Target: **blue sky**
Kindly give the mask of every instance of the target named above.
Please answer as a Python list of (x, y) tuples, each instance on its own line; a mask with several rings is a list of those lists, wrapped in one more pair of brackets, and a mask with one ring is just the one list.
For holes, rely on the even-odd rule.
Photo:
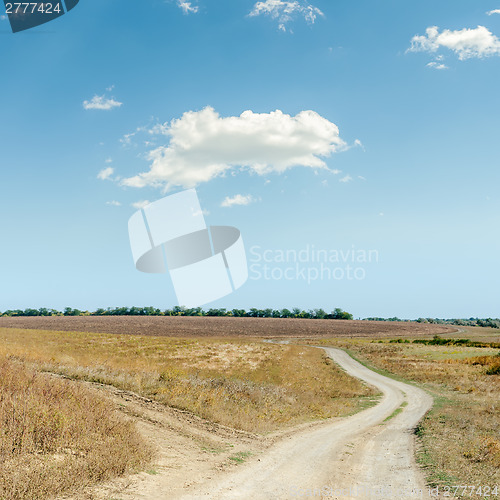
[[(500, 129), (500, 18), (500, 1), (361, 1), (203, 0), (188, 2), (164, 1), (82, 0), (74, 10), (56, 20), (29, 31), (11, 34), (7, 19), (0, 20), (3, 69), (0, 123), (0, 224), (0, 310), (29, 307), (84, 308), (149, 305), (167, 309), (177, 303), (169, 276), (144, 274), (134, 269), (126, 224), (140, 202), (153, 200), (195, 186), (209, 224), (236, 226), (241, 230), (250, 265), (250, 278), (242, 288), (207, 307), (344, 308), (358, 317), (374, 316), (427, 317), (499, 317), (500, 217), (498, 133)], [(356, 264), (359, 279), (283, 279), (279, 274), (289, 267), (318, 269), (319, 262), (279, 262), (279, 251), (313, 249), (339, 252), (376, 250), (378, 261)], [(266, 250), (276, 279), (256, 279), (264, 261), (255, 262)], [(326, 263), (327, 267), (345, 272), (348, 262)]]

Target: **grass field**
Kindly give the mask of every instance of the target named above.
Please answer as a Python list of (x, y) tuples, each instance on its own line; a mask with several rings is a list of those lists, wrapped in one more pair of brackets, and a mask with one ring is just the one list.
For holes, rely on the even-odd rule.
[(94, 333), (41, 331), (1, 328), (0, 333), (0, 356), (12, 356), (46, 371), (61, 374), (71, 378), (104, 383), (135, 392), (171, 406), (192, 412), (202, 417), (221, 424), (252, 432), (266, 432), (312, 420), (349, 414), (366, 404), (366, 398), (373, 396), (373, 390), (336, 367), (322, 351), (304, 346), (278, 345), (240, 339), (205, 339), (154, 337)]
[[(417, 383), (432, 394), (435, 399), (435, 405), (422, 422), (417, 430), (421, 446), (418, 457), (431, 484), (443, 486), (470, 485), (492, 487), (500, 483), (500, 349), (456, 346), (414, 344), (407, 338), (397, 342), (393, 340), (341, 339), (318, 339), (311, 342), (340, 347), (346, 350), (363, 363), (384, 373)], [(484, 331), (474, 328), (460, 334), (460, 338), (498, 343), (500, 339), (499, 331)], [(483, 496), (465, 494), (463, 498), (483, 498)]]
[(77, 384), (41, 373), (17, 361), (8, 360), (5, 356), (0, 356), (0, 499), (5, 500), (14, 500), (51, 498), (66, 491), (78, 489), (92, 483), (137, 470), (151, 459), (151, 451), (131, 425), (118, 416), (111, 405)]

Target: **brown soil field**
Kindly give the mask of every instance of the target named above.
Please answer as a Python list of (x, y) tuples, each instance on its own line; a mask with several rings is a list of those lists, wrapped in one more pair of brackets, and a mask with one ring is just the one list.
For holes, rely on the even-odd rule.
[(14, 328), (86, 332), (143, 335), (175, 337), (189, 336), (200, 337), (261, 337), (265, 338), (288, 337), (294, 338), (307, 337), (368, 337), (386, 338), (411, 336), (431, 337), (440, 334), (450, 334), (457, 331), (457, 327), (433, 324), (424, 324), (409, 322), (392, 322), (333, 320), (296, 319), (220, 317), (133, 316), (81, 316), (71, 317), (56, 316), (52, 317), (0, 317), (0, 328)]

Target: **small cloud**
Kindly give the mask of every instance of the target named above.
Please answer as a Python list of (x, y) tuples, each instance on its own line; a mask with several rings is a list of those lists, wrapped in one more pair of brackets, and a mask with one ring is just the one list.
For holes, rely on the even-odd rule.
[(0, 20), (1, 20), (3, 21), (8, 19), (9, 18), (5, 15), (0, 15)]
[(329, 169), (330, 173), (334, 174), (335, 175), (339, 175), (342, 171), (338, 169)]
[(359, 179), (363, 181), (366, 181), (366, 178), (364, 176), (359, 175), (357, 176), (358, 178)]
[(114, 172), (114, 169), (111, 167), (107, 167), (103, 169), (98, 173), (97, 178), (103, 180), (109, 180), (111, 176)]
[(364, 152), (365, 150), (365, 148), (362, 142), (360, 141), (362, 140), (356, 139), (354, 142), (354, 147), (360, 147)]
[(324, 187), (328, 187), (328, 185), (329, 185), (327, 180), (322, 180), (321, 183)]
[(113, 200), (114, 201), (110, 201), (106, 202), (106, 205), (113, 206), (121, 206), (121, 203), (117, 201)]
[(180, 7), (184, 14), (195, 13), (197, 13), (199, 10), (198, 6), (192, 6), (192, 3), (187, 1), (179, 0), (178, 1), (178, 3), (179, 9)]
[(323, 12), (318, 8), (310, 4), (305, 0), (265, 0), (256, 3), (249, 15), (251, 17), (262, 15), (266, 15), (278, 21), (278, 30), (287, 32), (286, 24), (298, 17), (303, 17), (307, 23), (314, 24), (318, 16), (324, 17)]
[(106, 91), (110, 92), (114, 90), (115, 86), (114, 84), (112, 85), (111, 86), (106, 88)]
[(452, 31), (447, 29), (440, 32), (437, 26), (427, 27), (425, 35), (417, 35), (412, 38), (410, 47), (406, 52), (422, 52), (435, 53), (441, 48), (446, 48), (452, 51), (457, 55), (459, 60), (464, 60), (472, 58), (481, 58), (491, 56), (500, 55), (500, 40), (484, 26), (478, 26), (472, 29), (467, 28)]
[(110, 179), (110, 178), (115, 170), (113, 167), (105, 167), (107, 168), (103, 168), (97, 175), (97, 178), (102, 180), (103, 181)]
[(338, 180), (340, 181), (338, 182), (347, 183), (349, 182), (352, 181), (352, 177), (349, 175), (347, 175), (345, 176)]
[(133, 133), (126, 134), (121, 138), (119, 140), (122, 144), (123, 146), (127, 146), (131, 145), (132, 141), (132, 137), (134, 137), (136, 133), (137, 132), (131, 132)]
[(110, 110), (119, 107), (121, 107), (123, 103), (115, 100), (114, 98), (108, 98), (105, 96), (100, 96), (96, 95), (90, 100), (86, 100), (82, 103), (85, 110)]
[(150, 201), (146, 200), (141, 200), (143, 201), (138, 201), (131, 204), (132, 207), (136, 209), (141, 209), (145, 207), (151, 203)]
[(437, 62), (438, 61), (432, 61), (425, 66), (432, 68), (433, 68), (437, 70), (441, 70), (450, 69), (445, 64)]
[(487, 14), (488, 15), (490, 16), (496, 14), (500, 14), (500, 9), (493, 9), (495, 10), (488, 11)]
[(105, 161), (106, 164), (111, 164), (113, 162), (112, 158), (110, 158), (108, 157)]
[(264, 185), (267, 185), (271, 183), (272, 182), (268, 179), (266, 179), (264, 183)]
[(221, 204), (221, 207), (231, 207), (235, 205), (248, 205), (253, 202), (256, 201), (251, 195), (244, 195), (238, 194), (232, 197), (226, 197)]
[(384, 214), (385, 213), (381, 212), (380, 211), (379, 216), (384, 216)]

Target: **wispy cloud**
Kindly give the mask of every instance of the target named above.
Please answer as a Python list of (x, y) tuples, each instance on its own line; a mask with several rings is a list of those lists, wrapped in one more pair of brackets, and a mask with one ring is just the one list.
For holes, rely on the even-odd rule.
[(259, 175), (274, 173), (282, 173), (293, 167), (305, 167), (329, 170), (323, 158), (347, 148), (346, 143), (340, 138), (338, 126), (313, 111), (303, 111), (293, 117), (278, 110), (270, 113), (255, 113), (247, 110), (239, 116), (221, 117), (211, 106), (199, 111), (188, 111), (180, 118), (163, 127), (163, 137), (168, 137), (170, 144), (151, 150), (148, 157), (151, 161), (150, 170), (123, 180), (122, 185), (137, 187), (149, 186), (171, 188), (177, 186), (189, 188), (243, 168)]
[(109, 180), (114, 172), (114, 168), (110, 167), (107, 167), (103, 169), (98, 173), (97, 178), (103, 180)]
[(302, 17), (310, 24), (314, 24), (318, 16), (324, 17), (323, 12), (318, 8), (310, 4), (304, 0), (267, 0), (256, 2), (249, 16), (253, 17), (261, 15), (265, 15), (270, 17), (278, 22), (278, 28), (285, 32), (287, 24), (298, 17)]
[(109, 98), (104, 95), (100, 96), (96, 94), (92, 99), (83, 101), (83, 106), (85, 110), (110, 110), (121, 107), (123, 103), (118, 101), (113, 98)]
[[(490, 56), (500, 55), (500, 40), (484, 26), (479, 26), (473, 29), (466, 28), (453, 31), (446, 29), (440, 32), (438, 26), (433, 26), (426, 29), (426, 35), (417, 35), (412, 38), (410, 47), (407, 51), (414, 52), (424, 52), (435, 53), (441, 48), (446, 48), (454, 52), (460, 60), (464, 60), (472, 58), (482, 58)], [(444, 69), (437, 64), (430, 66), (439, 69)]]
[(491, 10), (487, 12), (487, 15), (491, 16), (492, 15), (496, 14), (500, 14), (500, 9), (493, 9), (495, 10)]
[(111, 201), (106, 202), (106, 205), (113, 206), (121, 206), (121, 203), (115, 200)]
[(349, 175), (347, 175), (339, 179), (339, 182), (346, 183), (350, 182), (351, 180), (352, 182), (352, 177)]
[(244, 195), (238, 194), (232, 197), (227, 197), (222, 201), (221, 206), (222, 207), (227, 207), (225, 208), (231, 207), (237, 205), (244, 205), (242, 206), (248, 205), (253, 202), (256, 201), (254, 197), (250, 195)]
[(197, 13), (199, 10), (198, 6), (193, 6), (191, 2), (180, 0), (178, 0), (178, 3), (179, 9), (180, 7), (184, 14), (195, 13)]

